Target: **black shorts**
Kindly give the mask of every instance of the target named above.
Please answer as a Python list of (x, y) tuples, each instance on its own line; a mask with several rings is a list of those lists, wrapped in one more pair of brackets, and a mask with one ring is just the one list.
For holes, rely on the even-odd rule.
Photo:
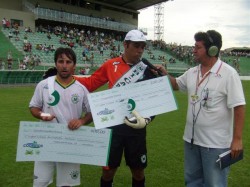
[(112, 140), (110, 149), (109, 162), (109, 168), (116, 168), (120, 166), (121, 161), (123, 153), (124, 151), (124, 155), (126, 163), (130, 168), (146, 168), (147, 166), (147, 159), (146, 138), (146, 133), (144, 133), (134, 136), (127, 136), (115, 134), (113, 132), (112, 136)]

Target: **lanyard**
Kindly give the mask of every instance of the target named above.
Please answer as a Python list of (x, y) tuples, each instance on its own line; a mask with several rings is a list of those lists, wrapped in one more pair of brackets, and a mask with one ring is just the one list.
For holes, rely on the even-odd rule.
[(200, 72), (198, 69), (197, 79), (196, 80), (196, 84), (195, 95), (197, 95), (198, 88), (200, 85), (210, 74), (211, 73), (209, 69), (209, 72), (206, 72), (206, 73), (200, 81), (199, 80), (199, 76)]
[[(192, 95), (191, 97), (193, 101), (192, 109), (193, 119), (192, 132), (191, 145), (191, 149), (194, 141), (194, 127), (196, 123), (198, 117), (201, 110), (201, 104), (200, 102), (200, 107), (196, 115), (195, 110), (195, 106), (196, 102), (200, 101), (197, 99), (199, 99), (197, 94), (198, 88), (203, 81), (210, 75), (211, 71), (209, 70), (210, 71), (206, 73), (203, 78), (199, 81), (199, 68), (198, 66), (198, 71), (196, 83), (196, 88), (195, 95)], [(221, 68), (222, 64), (222, 61), (216, 73), (218, 75), (219, 72)]]
[[(196, 86), (195, 95), (197, 95), (198, 88), (205, 79), (210, 75), (211, 71), (210, 69), (208, 72), (207, 71), (201, 80), (199, 82), (199, 76), (200, 72), (198, 68), (198, 72), (196, 82)], [(222, 61), (216, 73), (217, 74), (218, 74), (221, 68), (222, 64)]]

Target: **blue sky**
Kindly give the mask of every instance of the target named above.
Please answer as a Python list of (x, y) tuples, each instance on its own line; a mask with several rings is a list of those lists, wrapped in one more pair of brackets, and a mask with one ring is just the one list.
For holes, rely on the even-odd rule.
[[(185, 45), (194, 45), (193, 35), (199, 31), (216, 30), (222, 34), (223, 44), (222, 49), (233, 47), (250, 47), (250, 0), (233, 0), (235, 1), (225, 0), (170, 0), (164, 4), (164, 40), (168, 43), (174, 43)], [(146, 9), (140, 10), (139, 19), (139, 28), (147, 28), (148, 34), (148, 39), (154, 39), (154, 6)]]

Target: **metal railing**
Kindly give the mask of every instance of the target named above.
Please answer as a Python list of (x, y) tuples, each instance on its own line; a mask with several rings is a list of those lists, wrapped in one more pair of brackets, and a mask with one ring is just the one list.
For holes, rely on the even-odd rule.
[(44, 19), (56, 21), (59, 21), (68, 23), (82, 25), (100, 28), (105, 29), (120, 31), (124, 32), (128, 32), (130, 30), (135, 29), (138, 27), (135, 25), (117, 22), (99, 18), (81, 15), (67, 12), (63, 11), (54, 10), (50, 9), (37, 7), (37, 8), (31, 3), (27, 2), (29, 1), (24, 1), (23, 3), (24, 7), (35, 14), (37, 19), (39, 18)]
[(34, 70), (0, 70), (0, 84), (18, 84), (37, 83), (42, 80), (42, 76), (44, 73), (44, 71)]

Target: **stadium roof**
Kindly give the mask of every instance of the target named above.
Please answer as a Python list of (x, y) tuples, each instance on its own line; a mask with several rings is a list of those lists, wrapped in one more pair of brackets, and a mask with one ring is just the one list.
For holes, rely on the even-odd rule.
[(98, 3), (98, 2), (107, 4), (111, 5), (128, 9), (135, 10), (135, 11), (149, 7), (153, 5), (154, 5), (165, 2), (170, 1), (168, 0), (95, 0), (96, 3)]

